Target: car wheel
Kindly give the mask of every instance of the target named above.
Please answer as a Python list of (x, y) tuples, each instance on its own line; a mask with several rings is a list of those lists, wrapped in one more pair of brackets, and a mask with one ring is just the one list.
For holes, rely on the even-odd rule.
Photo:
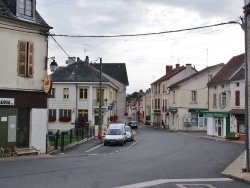
[(107, 146), (107, 143), (104, 143), (104, 146)]
[(124, 142), (122, 141), (120, 145), (123, 146)]

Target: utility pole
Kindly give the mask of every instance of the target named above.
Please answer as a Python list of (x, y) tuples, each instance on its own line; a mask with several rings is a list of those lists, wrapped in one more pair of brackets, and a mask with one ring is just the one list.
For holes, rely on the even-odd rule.
[(100, 58), (100, 73), (99, 77), (100, 75), (99, 90), (99, 124), (98, 133), (98, 137), (101, 137), (98, 139), (102, 139), (102, 101), (103, 103), (102, 98), (102, 58)]
[(250, 60), (248, 56), (249, 56), (250, 52), (250, 47), (249, 43), (250, 39), (250, 4), (249, 0), (245, 0), (244, 15), (244, 23), (245, 21), (243, 28), (244, 26), (245, 38), (245, 83), (246, 81), (245, 86), (245, 159), (244, 166), (242, 170), (246, 172), (248, 172), (250, 171), (249, 158), (249, 133), (250, 135), (249, 128), (249, 114), (248, 114), (250, 110), (249, 107), (249, 101), (250, 97), (249, 92), (249, 82), (250, 84), (249, 75), (249, 68)]

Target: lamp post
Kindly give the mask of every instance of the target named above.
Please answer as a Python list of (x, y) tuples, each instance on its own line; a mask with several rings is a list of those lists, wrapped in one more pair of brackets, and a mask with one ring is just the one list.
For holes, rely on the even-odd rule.
[(250, 27), (250, 19), (249, 14), (250, 16), (250, 5), (249, 0), (245, 0), (244, 15), (244, 23), (245, 41), (245, 83), (246, 81), (245, 86), (245, 159), (244, 166), (242, 170), (246, 172), (248, 172), (250, 171), (249, 162), (249, 113), (249, 102), (248, 102), (250, 98), (249, 97), (249, 88), (248, 90), (249, 84), (248, 76), (249, 74), (249, 66), (250, 60), (248, 56), (250, 55), (250, 44), (249, 46), (250, 38)]
[(45, 70), (47, 70), (48, 66), (47, 65), (50, 61), (48, 60), (52, 60), (52, 62), (50, 64), (50, 68), (51, 72), (55, 72), (57, 70), (58, 66), (57, 62), (55, 61), (55, 57), (48, 57), (50, 58), (45, 57)]
[(102, 101), (103, 103), (102, 98), (102, 58), (100, 58), (100, 73), (99, 77), (100, 75), (99, 90), (99, 120), (98, 135), (99, 139), (102, 139)]

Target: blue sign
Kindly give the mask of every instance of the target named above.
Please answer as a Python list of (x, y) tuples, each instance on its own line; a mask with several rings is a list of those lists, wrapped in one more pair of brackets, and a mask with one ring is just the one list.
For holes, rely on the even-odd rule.
[(110, 106), (112, 105), (108, 106), (108, 110), (112, 110), (112, 106)]

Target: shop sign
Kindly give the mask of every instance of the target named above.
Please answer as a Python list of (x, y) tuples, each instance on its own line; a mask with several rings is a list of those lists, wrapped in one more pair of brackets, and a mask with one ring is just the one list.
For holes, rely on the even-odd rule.
[(14, 98), (0, 98), (0, 105), (14, 105)]
[(196, 113), (201, 113), (208, 112), (208, 109), (200, 109), (196, 108), (198, 109), (191, 108), (187, 110), (189, 111), (187, 112)]
[(50, 75), (45, 75), (44, 80), (44, 84), (43, 85), (44, 91), (45, 93), (49, 93), (51, 91), (52, 85), (52, 80)]
[(178, 109), (176, 108), (170, 108), (170, 112), (173, 113), (177, 113), (178, 111)]
[(228, 113), (226, 112), (205, 112), (204, 114), (208, 117), (228, 117)]

